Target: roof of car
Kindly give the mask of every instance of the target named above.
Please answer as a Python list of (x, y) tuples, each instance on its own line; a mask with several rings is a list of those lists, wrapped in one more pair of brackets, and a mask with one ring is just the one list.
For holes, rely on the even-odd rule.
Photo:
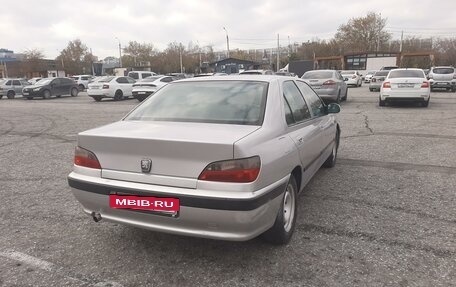
[(176, 81), (174, 82), (185, 82), (208, 81), (256, 81), (271, 82), (275, 80), (283, 80), (288, 78), (291, 79), (295, 80), (298, 78), (278, 75), (255, 75), (247, 74), (245, 75), (241, 75), (221, 76), (199, 77), (193, 78), (189, 78)]

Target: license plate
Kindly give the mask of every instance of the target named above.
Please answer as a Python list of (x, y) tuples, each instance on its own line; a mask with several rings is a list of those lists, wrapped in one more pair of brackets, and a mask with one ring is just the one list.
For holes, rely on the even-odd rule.
[(175, 198), (169, 198), (155, 197), (145, 196), (123, 195), (109, 195), (109, 204), (111, 208), (118, 209), (124, 209), (141, 210), (162, 212), (166, 213), (175, 214), (179, 211), (180, 207), (180, 203), (179, 199)]
[(138, 92), (138, 94), (146, 94), (146, 92)]
[(444, 82), (438, 82), (437, 85), (446, 85), (446, 83)]
[(29, 95), (29, 93), (27, 92), (23, 92), (23, 95)]
[(398, 84), (398, 88), (410, 88), (414, 87), (414, 84)]

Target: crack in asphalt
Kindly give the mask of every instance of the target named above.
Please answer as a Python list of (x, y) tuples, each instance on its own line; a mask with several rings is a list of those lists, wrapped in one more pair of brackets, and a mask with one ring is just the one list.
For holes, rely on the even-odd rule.
[(364, 116), (364, 120), (365, 128), (371, 133), (369, 134), (374, 134), (374, 133), (373, 129), (369, 126), (369, 117), (363, 112), (362, 111), (363, 118)]
[(306, 232), (317, 232), (322, 233), (328, 235), (334, 235), (356, 239), (365, 240), (369, 242), (378, 243), (394, 247), (400, 247), (408, 250), (415, 251), (422, 251), (434, 254), (435, 256), (443, 258), (450, 258), (456, 255), (456, 252), (450, 250), (434, 248), (434, 247), (418, 244), (414, 244), (401, 241), (400, 240), (383, 238), (370, 233), (357, 231), (352, 231), (344, 229), (329, 227), (322, 226), (314, 224), (302, 224), (296, 227), (298, 230), (302, 230)]
[(387, 162), (371, 160), (352, 159), (344, 158), (339, 158), (338, 163), (342, 165), (357, 166), (373, 167), (377, 167), (395, 170), (400, 171), (413, 170), (418, 171), (435, 173), (452, 174), (456, 174), (456, 167), (443, 166), (431, 165), (423, 165), (407, 163), (395, 162)]

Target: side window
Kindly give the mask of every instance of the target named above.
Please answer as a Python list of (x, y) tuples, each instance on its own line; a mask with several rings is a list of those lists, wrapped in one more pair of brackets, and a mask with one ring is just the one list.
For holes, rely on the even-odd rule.
[(13, 80), (13, 85), (16, 86), (21, 86), (21, 84), (19, 80)]
[(129, 84), (130, 83), (135, 83), (136, 82), (133, 78), (129, 77), (126, 77), (126, 78)]
[(307, 119), (311, 119), (311, 115), (307, 105), (297, 87), (293, 81), (287, 81), (283, 83), (283, 91), (285, 99), (291, 111), (293, 118), (294, 122), (298, 123)]
[(284, 98), (284, 104), (285, 116), (287, 125), (291, 125), (291, 124), (295, 123), (291, 110), (291, 109), (285, 97)]
[(118, 83), (125, 84), (123, 83), (128, 83), (128, 80), (124, 77), (120, 77), (115, 81)]
[(81, 77), (81, 81), (82, 80), (86, 81), (89, 80), (89, 77)]
[(160, 80), (162, 82), (171, 82), (172, 80), (172, 78), (170, 77), (165, 77)]
[(5, 85), (10, 86), (12, 85), (12, 81), (10, 80), (6, 82)]
[(305, 82), (297, 81), (297, 84), (300, 90), (310, 107), (312, 111), (313, 116), (316, 117), (322, 116), (326, 115), (324, 105), (320, 98)]
[(61, 80), (59, 79), (55, 79), (50, 83), (56, 85), (60, 85), (61, 84)]
[(143, 79), (147, 77), (149, 77), (153, 75), (149, 73), (143, 73), (142, 76)]

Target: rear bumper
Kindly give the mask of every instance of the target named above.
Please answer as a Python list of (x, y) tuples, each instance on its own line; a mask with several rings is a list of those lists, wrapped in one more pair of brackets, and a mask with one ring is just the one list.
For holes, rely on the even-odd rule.
[(139, 91), (134, 91), (133, 90), (132, 95), (135, 99), (139, 99), (141, 100), (145, 99), (150, 96), (150, 95), (154, 93), (154, 91), (143, 91), (137, 92)]
[(446, 88), (444, 89), (453, 88), (451, 89), (456, 88), (456, 81), (439, 81), (435, 80), (437, 81), (430, 81), (430, 84), (432, 88)]
[(114, 96), (110, 94), (109, 90), (95, 89), (94, 90), (88, 89), (87, 92), (88, 96), (94, 97), (92, 96), (94, 96), (106, 98), (113, 98)]
[[(74, 196), (82, 205), (85, 213), (90, 214), (94, 212), (99, 213), (103, 219), (110, 221), (156, 231), (175, 234), (224, 240), (243, 241), (251, 239), (261, 234), (273, 225), (279, 209), (288, 179), (286, 177), (259, 191), (250, 193), (249, 198), (221, 198), (183, 195), (178, 193), (183, 188), (172, 188), (173, 192), (169, 192), (169, 187), (165, 189), (159, 186), (104, 179), (92, 177), (89, 182), (86, 176), (82, 176), (73, 172), (68, 177), (68, 181)], [(109, 207), (109, 194), (128, 194), (180, 198), (180, 210), (177, 216), (172, 217), (154, 213), (121, 209), (113, 209)], [(137, 188), (144, 185), (145, 189)], [(165, 194), (162, 190), (168, 190)]]

